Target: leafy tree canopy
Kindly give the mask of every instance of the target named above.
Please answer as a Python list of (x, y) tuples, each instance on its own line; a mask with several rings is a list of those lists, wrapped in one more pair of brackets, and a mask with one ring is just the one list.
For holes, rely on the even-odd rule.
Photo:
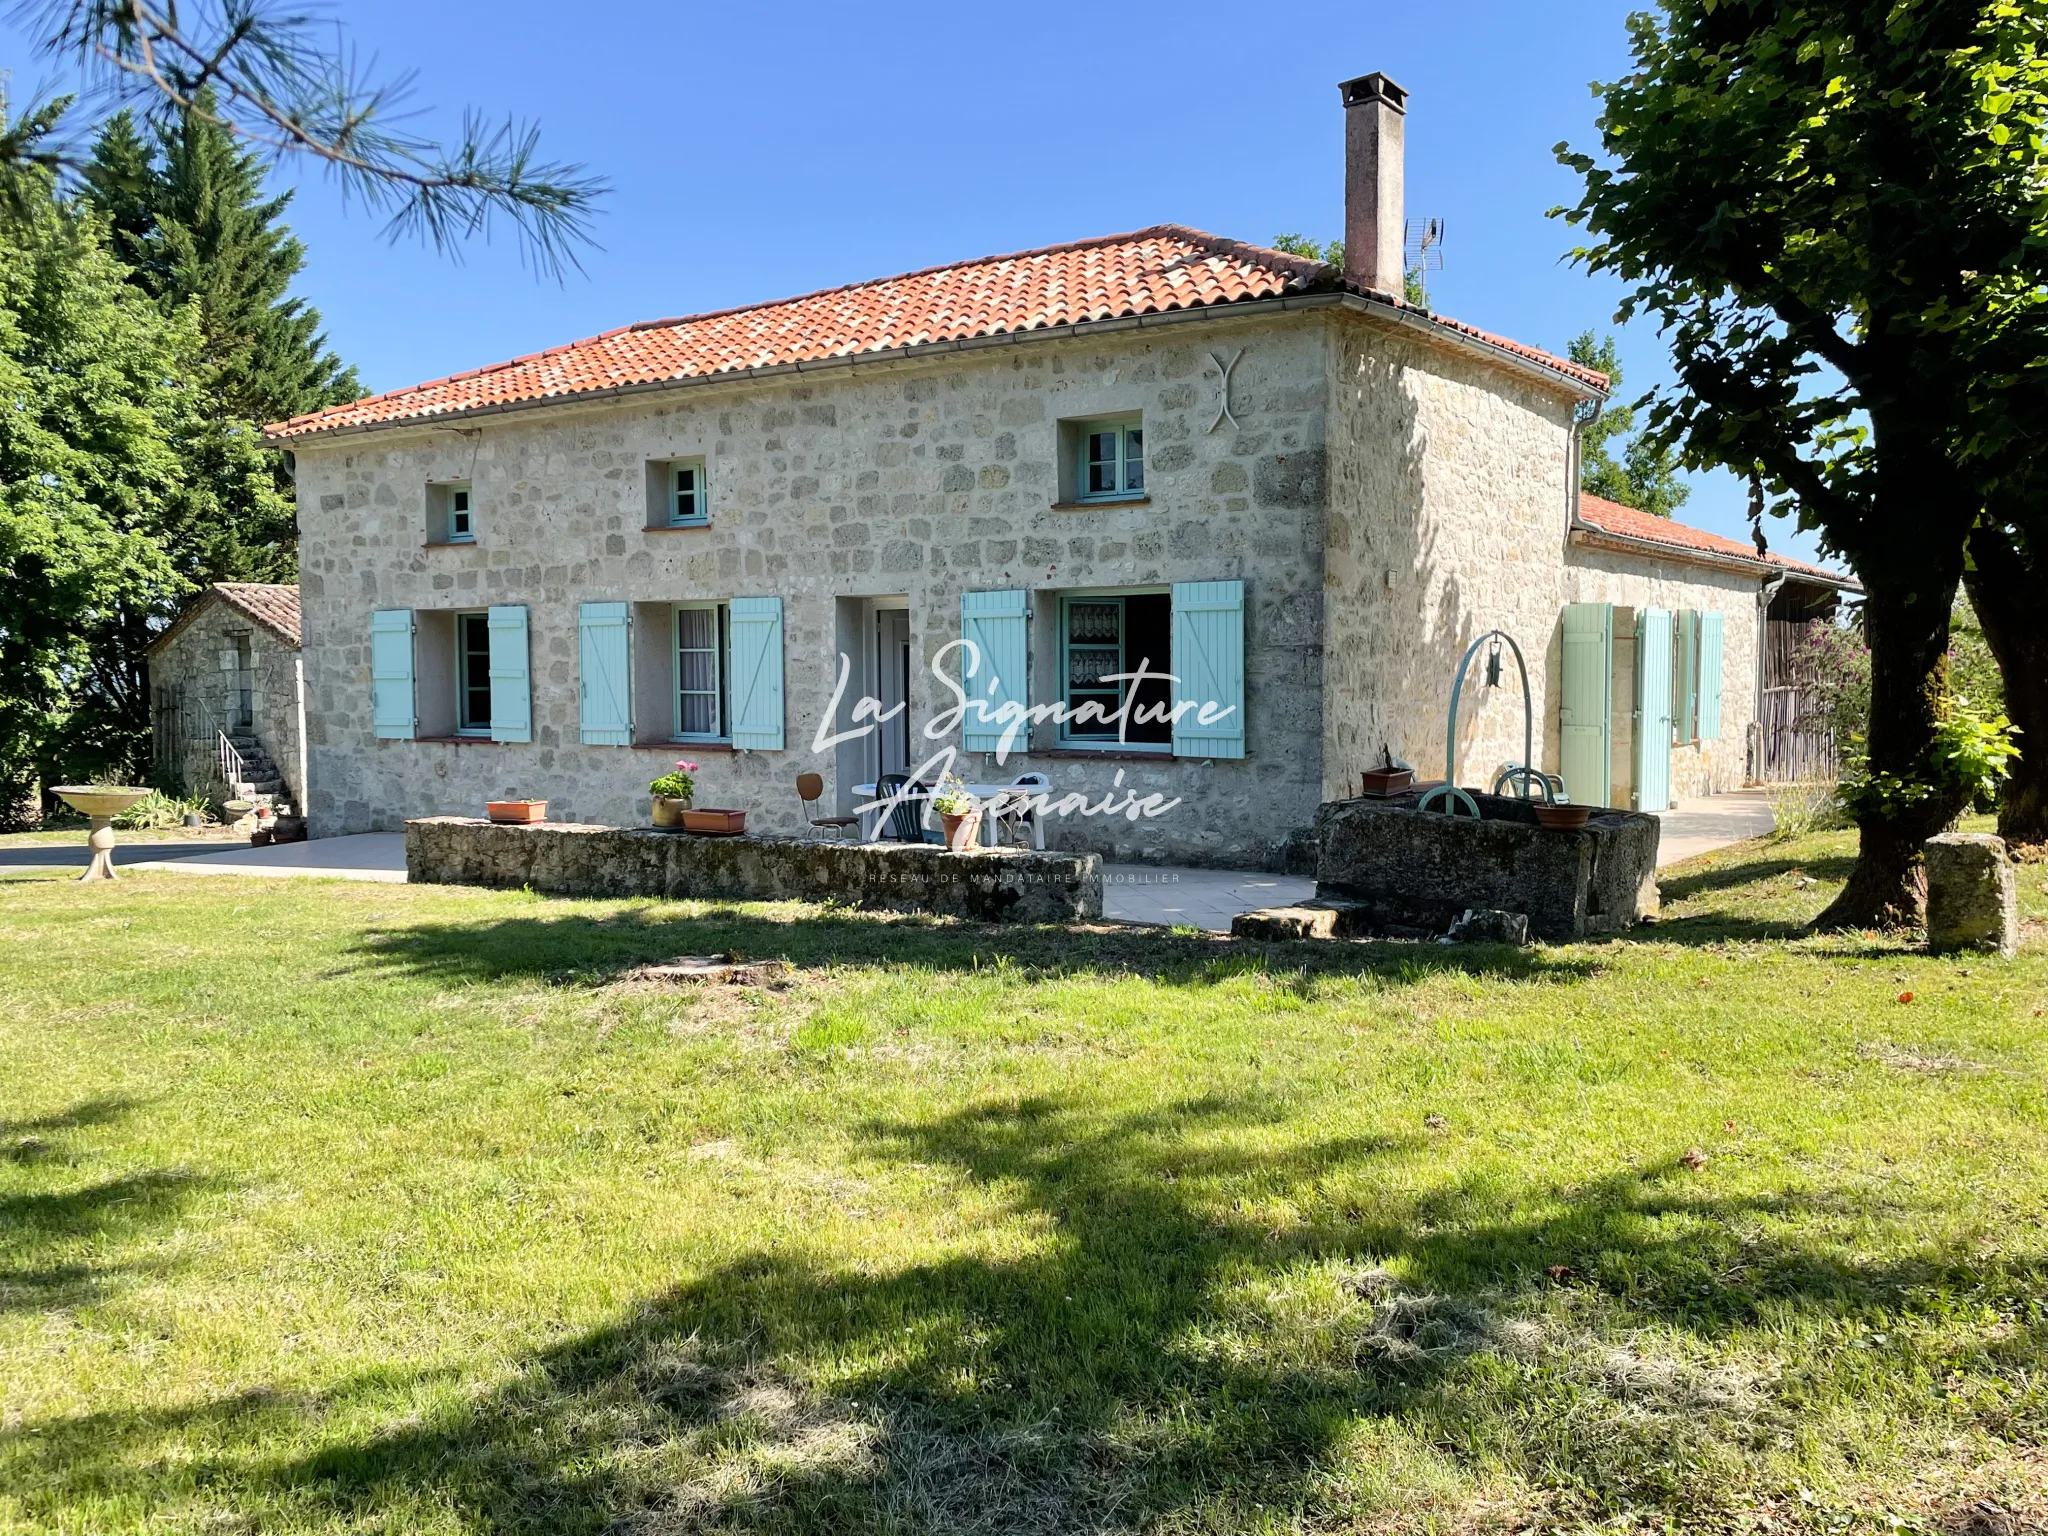
[[(1680, 477), (1677, 453), (1670, 444), (1650, 434), (1637, 434), (1634, 408), (1591, 400), (1578, 407), (1582, 491), (1660, 517), (1671, 518), (1690, 496), (1690, 488)], [(1570, 342), (1570, 360), (1608, 375), (1611, 391), (1619, 392), (1623, 374), (1614, 337), (1597, 340), (1590, 329)]]
[(290, 576), (292, 507), (275, 484), (274, 459), (248, 423), (220, 416), (205, 382), (210, 373), (195, 305), (164, 309), (128, 279), (99, 220), (76, 218), (45, 176), (42, 199), (0, 221), (0, 394), (12, 407), (0, 416), (0, 787), (11, 810), (34, 781), (133, 767), (144, 757), (147, 726), (145, 648), (186, 596), (210, 580)]
[(1947, 627), (1968, 537), (1991, 488), (2042, 430), (2039, 381), (2048, 367), (2048, 177), (2048, 7), (2036, 0), (1669, 0), (1630, 19), (1633, 71), (1602, 89), (1601, 155), (1558, 150), (1585, 181), (1582, 199), (1564, 214), (1594, 236), (1576, 259), (1628, 285), (1619, 318), (1650, 313), (1671, 342), (1679, 388), (1657, 394), (1646, 427), (1691, 466), (1724, 465), (1751, 480), (1773, 511), (1796, 516), (1851, 562), (1864, 582), (1873, 667), (1868, 792), (1857, 799), (1863, 849), (1856, 873), (1824, 922), (1857, 926), (1915, 919), (1917, 851), (1975, 792), (1946, 770), (1938, 736), (1948, 718)]

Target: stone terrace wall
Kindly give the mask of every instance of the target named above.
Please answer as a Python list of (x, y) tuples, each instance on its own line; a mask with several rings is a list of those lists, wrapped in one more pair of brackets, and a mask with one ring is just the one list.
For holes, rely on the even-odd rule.
[(757, 837), (707, 837), (582, 825), (499, 825), (475, 818), (443, 817), (409, 821), (405, 829), (409, 882), (527, 888), (554, 895), (693, 899), (839, 901), (876, 909), (924, 912), (988, 922), (1054, 923), (1099, 920), (1103, 909), (1102, 861), (1094, 855), (999, 849), (956, 855), (936, 845), (865, 844)]

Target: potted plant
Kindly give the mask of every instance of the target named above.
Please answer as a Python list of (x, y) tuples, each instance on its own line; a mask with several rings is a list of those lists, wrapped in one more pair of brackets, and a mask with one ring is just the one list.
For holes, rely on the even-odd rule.
[(946, 847), (953, 852), (967, 852), (976, 848), (981, 812), (974, 797), (961, 780), (949, 773), (940, 782), (932, 797), (932, 805), (940, 814)]
[(652, 798), (653, 823), (657, 828), (682, 829), (685, 814), (692, 806), (695, 786), (693, 774), (699, 765), (689, 760), (677, 760), (674, 770), (652, 781), (649, 787)]

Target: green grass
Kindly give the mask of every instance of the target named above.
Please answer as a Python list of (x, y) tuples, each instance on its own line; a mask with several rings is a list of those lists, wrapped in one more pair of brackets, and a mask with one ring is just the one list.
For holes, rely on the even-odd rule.
[[(2038, 1521), (2048, 1473), (2048, 958), (2041, 868), (2022, 872), (2034, 937), (2016, 961), (1932, 959), (1886, 937), (1794, 937), (1842, 879), (1851, 844), (1839, 835), (1715, 855), (1667, 880), (1667, 921), (1627, 941), (1516, 952), (1396, 944), (1258, 946), (1171, 932), (998, 931), (794, 907), (567, 901), (466, 890), (133, 874), (111, 888), (34, 875), (0, 883), (0, 1530), (112, 1532), (1323, 1531), (1619, 1526), (1835, 1531), (1945, 1528), (1980, 1499)], [(681, 990), (633, 980), (641, 962), (728, 949), (792, 962), (786, 986)]]

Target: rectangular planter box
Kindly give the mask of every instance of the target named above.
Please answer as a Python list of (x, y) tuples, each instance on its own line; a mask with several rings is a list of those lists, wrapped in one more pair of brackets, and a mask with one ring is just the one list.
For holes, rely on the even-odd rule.
[(1361, 794), (1366, 797), (1385, 798), (1405, 792), (1412, 785), (1413, 773), (1411, 769), (1375, 769), (1364, 772), (1361, 776)]
[(487, 801), (487, 811), (490, 821), (501, 824), (532, 824), (544, 821), (547, 801), (543, 800)]
[(717, 835), (735, 835), (745, 832), (746, 810), (706, 808), (693, 808), (682, 812), (683, 831), (694, 833)]

